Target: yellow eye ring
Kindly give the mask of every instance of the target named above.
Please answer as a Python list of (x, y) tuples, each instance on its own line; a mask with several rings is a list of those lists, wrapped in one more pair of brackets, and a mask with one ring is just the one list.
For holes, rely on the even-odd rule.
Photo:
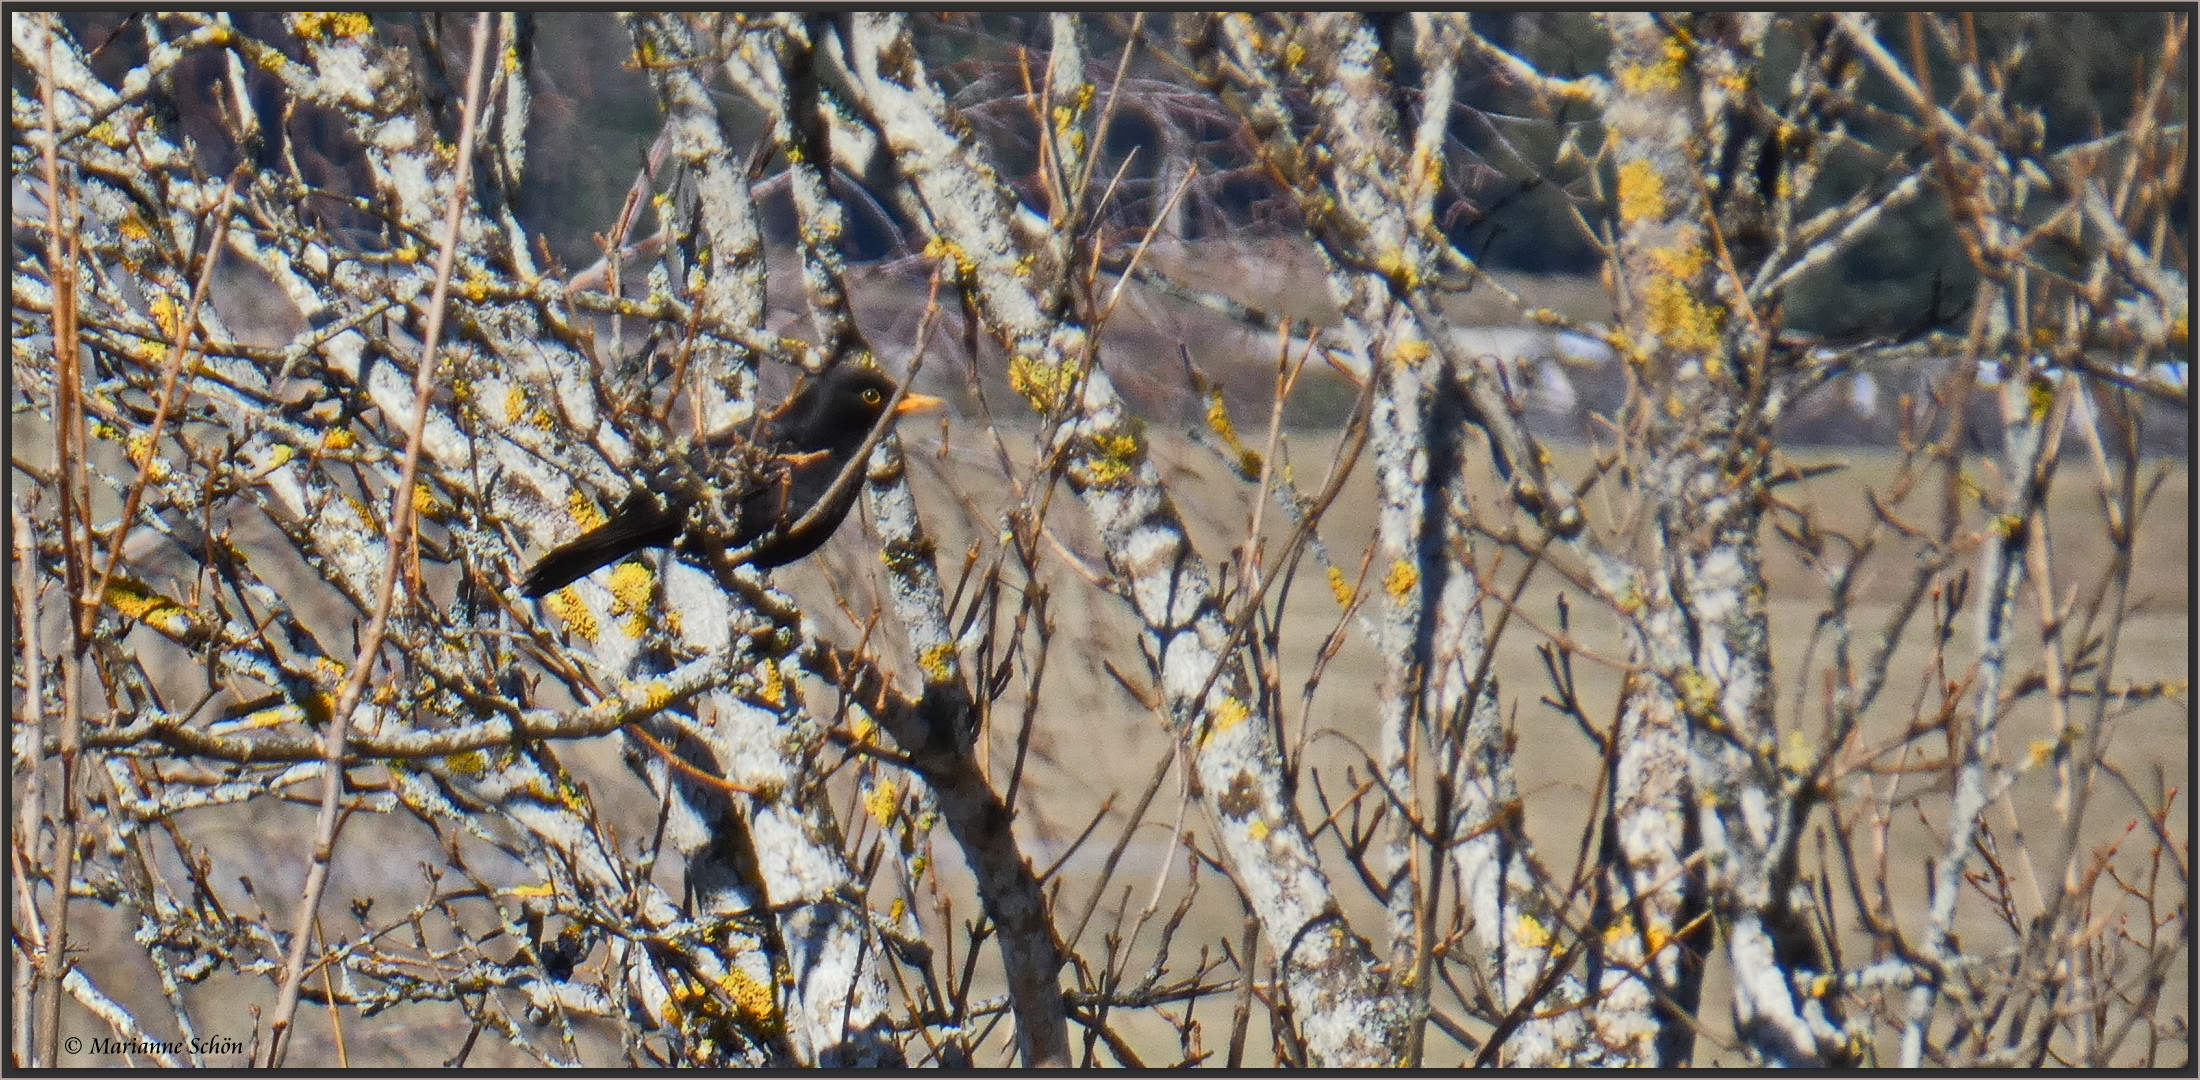
[(875, 388), (869, 388), (862, 391), (861, 396), (862, 400), (867, 404), (875, 405), (880, 403), (882, 399), (881, 392)]

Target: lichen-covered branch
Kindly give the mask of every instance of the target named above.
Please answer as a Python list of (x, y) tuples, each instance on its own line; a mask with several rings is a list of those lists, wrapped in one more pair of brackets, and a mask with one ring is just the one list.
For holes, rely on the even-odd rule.
[(1393, 1059), (1401, 1019), (1383, 979), (1374, 972), (1366, 943), (1347, 928), (1295, 810), (1284, 798), (1279, 758), (1266, 718), (1255, 716), (1244, 670), (1227, 645), (1232, 637), (1203, 562), (1193, 550), (1134, 424), (1103, 367), (1091, 363), (1092, 331), (1058, 311), (1069, 282), (1043, 246), (1026, 242), (1025, 215), (986, 169), (974, 166), (941, 95), (907, 47), (907, 25), (899, 18), (855, 14), (846, 20), (837, 53), (857, 100), (916, 189), (974, 304), (1007, 351), (1011, 383), (1045, 415), (1056, 418), (1065, 474), (1095, 524), (1127, 600), (1145, 628), (1141, 643), (1180, 738), (1194, 751), (1198, 783), (1228, 864), (1281, 959), (1294, 1011), (1314, 1059), (1327, 1065), (1374, 1064)]

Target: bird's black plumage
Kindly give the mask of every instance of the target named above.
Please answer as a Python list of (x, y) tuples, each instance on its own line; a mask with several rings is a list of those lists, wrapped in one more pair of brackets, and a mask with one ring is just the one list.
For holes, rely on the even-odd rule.
[[(538, 598), (645, 548), (674, 546), (686, 550), (752, 551), (740, 561), (766, 570), (799, 560), (821, 547), (853, 508), (859, 484), (834, 485), (892, 402), (898, 385), (876, 369), (843, 364), (808, 382), (782, 408), (755, 426), (753, 440), (745, 429), (703, 441), (697, 450), (658, 462), (606, 523), (549, 552), (528, 572), (521, 591)], [(939, 404), (938, 398), (908, 392), (894, 412), (903, 413)], [(712, 496), (734, 507), (731, 515), (712, 514)]]

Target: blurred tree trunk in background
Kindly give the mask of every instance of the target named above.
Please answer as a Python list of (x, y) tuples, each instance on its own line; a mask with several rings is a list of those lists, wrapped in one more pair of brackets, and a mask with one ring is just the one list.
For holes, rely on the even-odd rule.
[[(10, 13), (11, 37), (12, 1061), (81, 1067), (75, 1036), (105, 1032), (159, 1063), (336, 1065), (395, 1031), (392, 1064), (858, 1065), (2152, 1065), (2189, 1056), (2188, 819), (2175, 783), (2131, 775), (2125, 748), (2183, 738), (2189, 675), (2140, 648), (2142, 533), (2178, 464), (2148, 459), (2149, 431), (2189, 409), (2189, 15), (1932, 14), (622, 15), (624, 69), (546, 66), (605, 51), (544, 37), (551, 16)], [(829, 593), (687, 552), (630, 559), (532, 602), (516, 586), (534, 557), (602, 521), (648, 473), (778, 401), (791, 372), (874, 362), (957, 403), (942, 445), (911, 421), (877, 439)], [(1894, 386), (1892, 464), (1833, 500), (1783, 419)], [(1095, 808), (1044, 805), (1059, 770), (1133, 774)], [(539, 145), (585, 110), (649, 117), (603, 144)], [(1181, 794), (1149, 887), (1112, 878)], [(1606, 303), (1589, 311), (1514, 268), (1600, 275)], [(1142, 714), (1152, 748), (1114, 745), (1089, 700)], [(1617, 405), (1575, 407), (1566, 378), (1603, 358)], [(1576, 351), (1493, 355), (1487, 323)], [(1078, 619), (1121, 641), (1103, 657), (1054, 640)], [(572, 206), (601, 175), (630, 186), (605, 212)], [(1372, 490), (1371, 519), (1334, 511), (1354, 483)], [(1594, 769), (1535, 781), (1561, 747)], [(1538, 409), (1590, 418), (1554, 440)]]

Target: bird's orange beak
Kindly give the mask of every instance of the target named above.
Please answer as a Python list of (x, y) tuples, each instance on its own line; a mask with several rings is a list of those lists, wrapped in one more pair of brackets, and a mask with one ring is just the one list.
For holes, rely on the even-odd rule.
[(896, 415), (925, 410), (944, 405), (945, 401), (941, 398), (911, 391), (905, 394), (895, 410)]

